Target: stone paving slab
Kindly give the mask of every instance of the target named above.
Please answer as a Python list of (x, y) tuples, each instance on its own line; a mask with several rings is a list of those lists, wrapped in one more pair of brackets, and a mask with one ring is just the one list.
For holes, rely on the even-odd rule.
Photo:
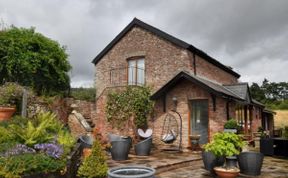
[[(282, 159), (273, 157), (269, 157), (265, 156), (260, 176), (247, 176), (243, 175), (237, 176), (240, 178), (288, 178), (288, 159)], [(173, 170), (174, 171), (169, 171), (158, 174), (156, 178), (186, 178), (190, 177), (195, 178), (209, 178), (213, 177), (209, 172), (204, 169), (203, 168), (203, 162), (201, 161), (195, 161), (193, 167), (190, 166), (177, 169)]]
[(175, 152), (153, 151), (151, 155), (149, 156), (137, 156), (133, 154), (129, 154), (129, 159), (124, 161), (116, 161), (112, 160), (111, 156), (109, 156), (108, 163), (109, 168), (122, 166), (135, 165), (147, 166), (156, 169), (156, 172), (159, 173), (169, 171), (173, 169), (177, 169), (177, 168), (190, 166), (192, 165), (194, 161), (200, 160), (202, 159), (199, 153), (200, 152), (187, 152), (179, 153)]
[[(134, 154), (129, 154), (129, 159), (124, 161), (115, 161), (111, 159), (111, 156), (108, 156), (108, 164), (109, 168), (121, 166), (136, 165), (147, 166), (156, 169), (156, 178), (203, 178), (209, 178), (213, 177), (209, 172), (205, 170), (200, 152), (182, 152), (184, 153), (167, 152), (155, 150), (150, 156), (137, 156)], [(262, 168), (261, 175), (255, 178), (288, 178), (288, 159), (265, 156)], [(253, 178), (250, 176), (240, 175), (239, 178)]]

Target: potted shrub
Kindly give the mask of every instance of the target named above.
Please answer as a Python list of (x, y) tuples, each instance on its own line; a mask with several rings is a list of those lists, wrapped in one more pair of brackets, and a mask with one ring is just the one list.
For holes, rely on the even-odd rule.
[(86, 178), (105, 178), (107, 175), (108, 167), (106, 162), (106, 158), (101, 146), (100, 142), (96, 139), (93, 144), (91, 153), (88, 157), (84, 158), (84, 160), (80, 166), (77, 174), (79, 177)]
[(234, 119), (232, 118), (228, 120), (224, 125), (224, 132), (228, 132), (237, 133), (237, 131), (239, 127), (237, 121)]
[(15, 112), (16, 110), (16, 103), (21, 100), (23, 88), (21, 86), (14, 83), (6, 83), (0, 87), (0, 121), (6, 120), (10, 119)]
[(215, 167), (214, 169), (216, 173), (219, 177), (224, 176), (221, 174), (226, 174), (227, 172), (230, 176), (232, 173), (235, 177), (239, 174), (240, 170), (236, 167), (232, 165), (236, 165), (235, 163), (231, 163), (232, 160), (233, 162), (233, 158), (231, 161), (231, 157), (234, 156), (234, 161), (237, 162), (237, 158), (235, 156), (239, 154), (241, 150), (245, 145), (245, 143), (240, 136), (233, 133), (227, 132), (223, 132), (221, 133), (216, 133), (213, 137), (212, 141), (204, 146), (205, 151), (207, 151), (211, 152), (217, 157), (225, 157), (225, 163), (223, 167)]

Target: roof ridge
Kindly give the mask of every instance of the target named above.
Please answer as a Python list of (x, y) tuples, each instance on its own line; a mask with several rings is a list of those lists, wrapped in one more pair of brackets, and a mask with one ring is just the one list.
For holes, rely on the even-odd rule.
[(196, 54), (201, 57), (208, 62), (218, 67), (234, 76), (238, 78), (240, 77), (240, 75), (228, 67), (210, 56), (206, 53), (192, 45), (186, 42), (167, 33), (157, 28), (142, 21), (135, 17), (134, 18), (116, 37), (94, 58), (92, 62), (96, 65), (109, 50), (125, 35), (136, 25), (168, 41), (174, 44), (190, 51)]

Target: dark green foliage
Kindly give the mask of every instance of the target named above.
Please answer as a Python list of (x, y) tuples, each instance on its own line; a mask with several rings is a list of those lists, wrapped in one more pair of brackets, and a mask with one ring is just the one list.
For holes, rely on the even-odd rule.
[(12, 132), (13, 132), (19, 142), (27, 145), (28, 146), (33, 146), (34, 144), (41, 143), (45, 143), (52, 140), (58, 132), (62, 129), (63, 125), (58, 121), (55, 114), (47, 112), (48, 113), (39, 113), (36, 118), (27, 121), (27, 124), (19, 125), (14, 124), (10, 124), (8, 128)]
[(224, 125), (224, 128), (227, 129), (238, 129), (238, 124), (236, 120), (231, 118), (231, 119), (227, 121)]
[(20, 102), (22, 98), (23, 90), (24, 88), (21, 86), (15, 83), (10, 83), (10, 82), (8, 83), (3, 84), (5, 85), (0, 86), (0, 106), (13, 106)]
[(94, 88), (72, 88), (71, 91), (70, 95), (75, 99), (80, 100), (84, 100), (93, 102), (94, 100), (95, 102), (96, 96), (96, 89)]
[(274, 82), (270, 82), (266, 79), (264, 79), (261, 86), (255, 83), (253, 83), (250, 87), (251, 94), (253, 98), (261, 102), (271, 109), (288, 109), (288, 83), (286, 82), (280, 82), (278, 83)]
[(93, 144), (92, 149), (92, 154), (87, 157), (86, 157), (81, 165), (78, 170), (78, 175), (79, 177), (88, 178), (105, 178), (107, 174), (108, 168), (106, 161), (106, 159), (105, 154), (104, 154), (99, 141), (96, 139)]
[(62, 160), (54, 159), (44, 154), (40, 153), (36, 154), (25, 154), (7, 157), (0, 157), (0, 177), (9, 178), (16, 178), (21, 177), (20, 175), (30, 174), (32, 173), (51, 172), (60, 171), (64, 169), (66, 165), (64, 160)]
[(108, 100), (106, 104), (106, 113), (108, 121), (114, 126), (118, 128), (121, 128), (129, 119), (133, 117), (134, 118), (134, 122), (137, 127), (142, 127), (146, 125), (147, 123), (147, 117), (151, 112), (153, 108), (153, 103), (150, 99), (151, 94), (151, 90), (147, 87), (132, 87), (128, 86), (123, 92), (115, 93), (110, 93), (108, 96)]
[(239, 135), (232, 133), (228, 132), (224, 132), (222, 133), (216, 133), (213, 137), (212, 141), (204, 146), (205, 151), (207, 151), (211, 152), (216, 156), (218, 157), (223, 156), (230, 156), (237, 155), (241, 152), (240, 151), (246, 144)]
[(36, 91), (38, 95), (43, 94), (55, 94), (55, 92), (64, 91), (70, 88), (70, 80), (67, 73), (71, 67), (67, 59), (68, 55), (66, 53), (64, 48), (57, 42), (46, 37), (39, 33), (36, 33), (34, 28), (24, 29), (26, 28), (18, 28), (13, 26), (0, 32), (0, 84), (4, 84), (6, 82), (16, 82), (24, 86), (31, 86)]

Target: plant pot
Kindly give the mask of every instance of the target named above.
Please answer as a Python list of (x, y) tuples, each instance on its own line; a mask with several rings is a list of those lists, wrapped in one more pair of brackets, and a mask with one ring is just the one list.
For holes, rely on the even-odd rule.
[(152, 137), (148, 138), (136, 144), (134, 148), (135, 150), (136, 155), (143, 156), (147, 156), (149, 155), (151, 151), (152, 141)]
[(229, 156), (231, 157), (226, 157), (226, 165), (225, 163), (226, 168), (230, 169), (231, 167), (231, 169), (237, 167), (237, 157), (235, 156)]
[(261, 174), (261, 170), (263, 162), (264, 155), (262, 153), (256, 152), (242, 152), (238, 157), (239, 166), (240, 170), (240, 172), (244, 174), (253, 176), (257, 176)]
[(236, 133), (235, 134), (237, 133), (237, 129), (224, 129), (224, 132)]
[(224, 157), (217, 157), (219, 158), (215, 157), (215, 156), (212, 152), (208, 152), (204, 151), (203, 150), (202, 155), (204, 166), (204, 168), (209, 171), (213, 174), (214, 173), (213, 168), (217, 166), (221, 166), (223, 165), (225, 161)]
[(9, 120), (16, 111), (16, 108), (14, 107), (4, 107), (0, 106), (0, 121), (4, 121)]
[(120, 141), (115, 141), (111, 142), (111, 151), (112, 159), (115, 160), (126, 160), (128, 159), (128, 155), (130, 148), (130, 142), (125, 140), (118, 140)]
[(92, 148), (93, 142), (94, 141), (92, 136), (87, 135), (83, 135), (79, 137), (79, 140), (81, 144), (82, 149), (87, 148)]
[(113, 168), (108, 171), (108, 178), (144, 178), (154, 178), (155, 170), (155, 169), (147, 167), (141, 166), (127, 166), (125, 167), (121, 167)]
[(234, 178), (238, 176), (240, 172), (240, 170), (238, 168), (228, 169), (221, 167), (215, 167), (214, 169), (215, 173), (219, 176), (217, 177), (224, 178)]

